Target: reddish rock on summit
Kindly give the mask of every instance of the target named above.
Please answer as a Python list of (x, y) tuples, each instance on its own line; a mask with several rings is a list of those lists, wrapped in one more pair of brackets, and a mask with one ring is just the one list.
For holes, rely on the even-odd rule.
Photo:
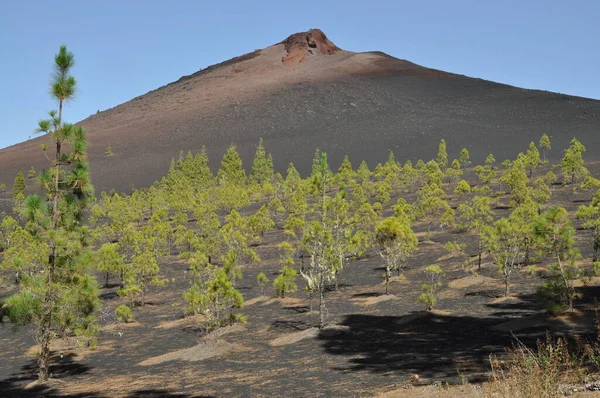
[(293, 34), (283, 41), (287, 55), (282, 60), (283, 64), (287, 66), (295, 65), (303, 61), (305, 57), (319, 54), (326, 55), (330, 55), (340, 50), (334, 43), (332, 43), (320, 29), (310, 29), (310, 31)]

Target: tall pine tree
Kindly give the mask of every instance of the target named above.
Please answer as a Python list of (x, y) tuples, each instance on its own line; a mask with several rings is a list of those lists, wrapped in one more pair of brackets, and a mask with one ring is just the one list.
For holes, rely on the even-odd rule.
[(62, 45), (55, 59), (50, 92), (58, 104), (58, 110), (49, 112), (50, 119), (39, 121), (38, 132), (46, 134), (51, 138), (53, 153), (49, 170), (41, 173), (39, 179), (45, 196), (31, 195), (25, 199), (24, 211), (29, 221), (27, 231), (47, 252), (36, 271), (22, 280), (19, 293), (7, 300), (8, 314), (16, 323), (34, 322), (38, 328), (38, 339), (41, 346), (38, 365), (40, 382), (49, 378), (50, 356), (50, 343), (53, 338), (68, 335), (82, 335), (90, 337), (95, 330), (93, 314), (99, 303), (96, 281), (88, 271), (87, 229), (83, 224), (83, 213), (93, 195), (86, 157), (87, 142), (85, 129), (63, 122), (63, 104), (73, 98), (76, 87), (76, 81), (70, 72), (74, 64), (74, 56)]

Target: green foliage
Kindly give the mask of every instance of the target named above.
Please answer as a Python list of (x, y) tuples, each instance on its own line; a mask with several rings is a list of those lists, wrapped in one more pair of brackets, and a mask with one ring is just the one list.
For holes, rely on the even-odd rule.
[(547, 154), (551, 149), (551, 143), (550, 139), (547, 134), (543, 134), (539, 142), (539, 147), (542, 148), (543, 152), (543, 162), (546, 163), (547, 161), (546, 156), (547, 158)]
[(35, 295), (31, 290), (23, 290), (18, 294), (8, 297), (4, 303), (3, 308), (3, 314), (7, 316), (13, 325), (25, 325), (37, 319), (43, 308), (43, 303), (39, 296)]
[(184, 311), (186, 315), (195, 314), (203, 314), (206, 318), (206, 328), (214, 328), (233, 324), (237, 322), (246, 323), (246, 317), (238, 311), (243, 307), (244, 300), (242, 294), (235, 288), (233, 283), (225, 269), (208, 265), (207, 267), (193, 267), (193, 277), (190, 289), (183, 293), (184, 298), (188, 304)]
[(106, 150), (105, 151), (105, 155), (108, 156), (112, 156), (114, 154), (111, 146), (107, 146)]
[(25, 197), (26, 184), (24, 174), (20, 171), (19, 171), (16, 176), (14, 181), (13, 188), (13, 198), (16, 200), (23, 200)]
[(467, 166), (471, 163), (470, 160), (470, 156), (469, 151), (465, 148), (463, 148), (460, 153), (458, 161), (459, 161), (463, 168)]
[(465, 195), (471, 192), (471, 190), (470, 186), (465, 180), (461, 180), (458, 184), (454, 191), (455, 194), (461, 196), (461, 195)]
[(133, 305), (136, 299), (140, 298), (140, 305), (144, 306), (145, 302), (145, 298), (147, 291), (150, 286), (163, 286), (167, 281), (158, 277), (160, 269), (154, 252), (147, 249), (141, 249), (143, 244), (148, 245), (147, 241), (142, 244), (137, 243), (136, 253), (133, 257), (132, 262), (127, 265), (123, 279), (124, 286), (117, 292), (121, 296), (128, 297)]
[(445, 171), (445, 175), (449, 182), (452, 184), (456, 183), (459, 180), (463, 173), (460, 162), (456, 159), (455, 158), (452, 162), (450, 167)]
[(350, 221), (351, 227), (356, 231), (354, 235), (354, 241), (357, 257), (364, 257), (368, 249), (373, 246), (375, 235), (375, 228), (377, 223), (378, 217), (369, 202), (366, 202), (357, 209)]
[(438, 147), (438, 151), (436, 159), (436, 161), (440, 169), (444, 170), (447, 168), (448, 164), (448, 156), (446, 147), (446, 143), (444, 139), (441, 139)]
[(410, 222), (407, 217), (398, 217), (394, 216), (384, 219), (377, 227), (375, 237), (379, 247), (379, 253), (384, 261), (385, 269), (386, 294), (389, 294), (389, 281), (393, 270), (397, 270), (399, 274), (405, 266), (408, 259), (417, 249), (418, 240), (410, 226)]
[(515, 207), (527, 200), (529, 192), (528, 186), (529, 180), (523, 158), (522, 156), (511, 164), (503, 173), (500, 179), (500, 181), (508, 187), (511, 193), (511, 206)]
[(504, 295), (509, 296), (510, 278), (513, 272), (522, 266), (525, 254), (526, 246), (525, 236), (527, 236), (526, 231), (529, 226), (523, 223), (521, 218), (516, 217), (509, 218), (502, 218), (495, 223), (493, 229), (489, 235), (489, 249), (493, 257), (499, 272), (502, 276), (504, 281), (505, 287)]
[(547, 281), (540, 290), (540, 296), (546, 300), (547, 308), (559, 309), (572, 311), (573, 307), (573, 301), (578, 296), (574, 288), (573, 282), (583, 274), (575, 262), (581, 255), (575, 246), (575, 230), (569, 218), (566, 209), (560, 207), (552, 206), (536, 218), (533, 227), (539, 245), (548, 256), (554, 261), (550, 267)]
[(591, 232), (589, 237), (593, 250), (593, 257), (592, 261), (595, 262), (598, 260), (598, 252), (600, 249), (600, 189), (594, 196), (590, 205), (588, 206), (583, 205), (578, 208), (576, 215), (577, 219), (582, 220), (582, 227)]
[(266, 205), (263, 205), (257, 212), (248, 219), (248, 224), (250, 231), (254, 234), (259, 237), (260, 241), (264, 235), (264, 233), (273, 230), (275, 226), (274, 222), (271, 218), (269, 210)]
[(452, 225), (454, 221), (454, 210), (449, 205), (444, 198), (445, 194), (439, 185), (432, 182), (424, 184), (418, 192), (418, 198), (413, 210), (415, 218), (427, 222), (429, 232), (432, 224), (437, 221), (441, 230), (446, 225)]
[(542, 162), (539, 152), (533, 141), (529, 145), (528, 149), (524, 156), (523, 161), (528, 173), (528, 177), (531, 178), (533, 173), (539, 166)]
[(574, 183), (578, 180), (585, 178), (589, 173), (587, 169), (584, 166), (583, 154), (586, 150), (585, 146), (576, 139), (575, 138), (571, 140), (569, 148), (566, 149), (561, 163), (561, 167), (563, 175), (563, 180), (565, 184), (570, 184)]
[(36, 177), (37, 173), (36, 169), (32, 166), (28, 171), (27, 173), (27, 177), (28, 179), (32, 179)]
[(269, 280), (265, 274), (261, 272), (257, 276), (257, 282), (259, 286), (261, 293), (261, 295), (264, 295), (264, 289), (269, 282)]
[(246, 182), (246, 174), (243, 168), (242, 161), (238, 153), (235, 145), (231, 145), (227, 150), (222, 159), (220, 168), (217, 175), (220, 184), (223, 185), (244, 186)]
[(423, 270), (429, 282), (422, 284), (422, 289), (423, 293), (419, 296), (418, 301), (426, 305), (426, 311), (432, 311), (437, 302), (437, 292), (438, 288), (442, 286), (441, 278), (442, 278), (444, 274), (443, 271), (439, 265), (429, 265)]
[(40, 337), (41, 349), (39, 360), (39, 381), (46, 381), (49, 375), (50, 345), (52, 338), (70, 335), (80, 335), (90, 340), (96, 328), (93, 315), (99, 304), (97, 287), (94, 279), (89, 273), (89, 250), (87, 246), (88, 230), (83, 225), (84, 212), (93, 196), (93, 188), (90, 182), (89, 169), (86, 159), (87, 141), (85, 130), (80, 126), (63, 123), (63, 103), (72, 99), (76, 88), (76, 82), (70, 71), (74, 63), (74, 56), (62, 45), (55, 58), (54, 69), (51, 80), (51, 94), (57, 102), (58, 111), (49, 111), (49, 118), (39, 122), (36, 132), (48, 135), (56, 152), (46, 158), (50, 161), (47, 171), (40, 173), (39, 180), (42, 196), (32, 195), (21, 202), (25, 193), (23, 173), (16, 176), (14, 193), (15, 201), (21, 203), (22, 216), (28, 221), (27, 228), (20, 232), (22, 240), (35, 249), (35, 255), (42, 258), (23, 257), (22, 253), (14, 253), (12, 265), (29, 272), (22, 280), (15, 301), (19, 304), (42, 303), (20, 313), (28, 313), (27, 320), (35, 323)]
[(115, 310), (115, 315), (117, 322), (123, 322), (128, 323), (133, 321), (134, 319), (133, 314), (130, 307), (126, 305), (119, 305)]
[(287, 295), (296, 291), (298, 287), (296, 283), (295, 283), (298, 273), (295, 269), (288, 265), (284, 265), (280, 270), (278, 276), (274, 279), (273, 284), (277, 297), (286, 297)]
[(476, 195), (459, 205), (458, 209), (459, 213), (459, 227), (474, 232), (477, 236), (477, 245), (478, 269), (481, 269), (482, 253), (488, 248), (489, 240), (488, 241), (490, 226), (493, 220), (493, 212), (491, 207), (495, 200), (485, 195)]
[(273, 164), (272, 160), (271, 155), (267, 155), (263, 145), (263, 141), (261, 137), (259, 142), (254, 159), (253, 158), (252, 168), (250, 176), (250, 180), (251, 182), (262, 186), (264, 184), (273, 181), (274, 175)]
[(125, 270), (125, 265), (119, 251), (119, 243), (104, 243), (97, 251), (95, 256), (94, 256), (96, 268), (99, 272), (103, 272), (106, 274), (105, 283), (105, 287), (108, 287), (110, 275), (122, 275)]
[(19, 227), (18, 223), (15, 219), (10, 216), (4, 216), (0, 225), (0, 251), (4, 252), (10, 248), (13, 240), (13, 235)]
[(347, 154), (345, 156), (339, 169), (338, 170), (338, 174), (342, 182), (347, 183), (351, 180), (354, 179), (355, 175), (352, 165)]

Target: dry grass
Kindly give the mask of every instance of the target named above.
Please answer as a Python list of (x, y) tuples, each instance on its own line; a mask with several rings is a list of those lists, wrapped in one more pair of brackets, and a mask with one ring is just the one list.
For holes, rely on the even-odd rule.
[(486, 389), (486, 396), (492, 398), (528, 398), (532, 397), (549, 398), (560, 398), (574, 389), (569, 386), (582, 385), (586, 371), (584, 364), (584, 357), (581, 352), (572, 352), (566, 340), (562, 338), (555, 339), (548, 336), (545, 341), (538, 341), (537, 350), (532, 350), (521, 344), (507, 352), (507, 356), (503, 361), (492, 357), (492, 379)]

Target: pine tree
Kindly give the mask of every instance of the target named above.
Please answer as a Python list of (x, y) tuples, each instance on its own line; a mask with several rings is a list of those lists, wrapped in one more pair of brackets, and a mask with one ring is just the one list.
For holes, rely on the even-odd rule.
[(338, 175), (339, 175), (342, 182), (347, 183), (352, 179), (354, 178), (354, 173), (351, 162), (350, 161), (348, 155), (345, 155), (341, 165), (338, 171)]
[(463, 168), (467, 166), (471, 163), (470, 160), (470, 156), (469, 151), (465, 148), (463, 148), (460, 153), (458, 161), (459, 161)]
[(317, 147), (314, 154), (312, 162), (311, 173), (311, 177), (314, 175), (319, 173), (319, 171), (321, 163), (321, 153), (319, 148)]
[(422, 289), (423, 293), (419, 296), (418, 301), (426, 305), (426, 310), (429, 311), (433, 310), (434, 307), (437, 302), (437, 296), (436, 292), (442, 285), (441, 279), (443, 276), (443, 271), (439, 265), (430, 265), (424, 268), (424, 272), (429, 282), (422, 284)]
[(575, 183), (576, 180), (586, 177), (589, 173), (587, 169), (584, 166), (583, 154), (586, 150), (586, 147), (574, 138), (571, 142), (569, 148), (565, 149), (565, 154), (562, 160), (561, 165), (565, 184), (570, 183)]
[(493, 198), (483, 195), (476, 195), (469, 200), (460, 204), (458, 208), (459, 213), (460, 227), (474, 232), (477, 236), (477, 246), (478, 270), (481, 270), (482, 255), (488, 246), (487, 233), (493, 220), (493, 212), (491, 207), (494, 202)]
[(260, 242), (264, 236), (264, 233), (273, 230), (275, 226), (275, 224), (270, 215), (269, 208), (264, 204), (255, 214), (249, 217), (248, 221), (248, 225), (250, 229), (258, 238)]
[(306, 223), (302, 244), (310, 259), (309, 267), (301, 270), (301, 274), (306, 281), (310, 292), (317, 292), (319, 296), (319, 328), (324, 328), (326, 319), (325, 290), (329, 283), (335, 279), (335, 269), (339, 269), (338, 258), (334, 250), (335, 242), (327, 214), (327, 205), (328, 201), (326, 193), (328, 188), (332, 182), (332, 175), (327, 162), (327, 155), (322, 152), (320, 165), (315, 168), (311, 180), (312, 195), (316, 198), (315, 211), (316, 219)]
[(598, 261), (598, 252), (600, 249), (600, 189), (594, 196), (590, 205), (588, 206), (583, 205), (578, 208), (576, 215), (577, 218), (583, 222), (582, 227), (587, 230), (591, 231), (590, 240), (592, 244), (593, 252), (593, 256), (592, 261), (594, 262)]
[[(28, 303), (32, 305), (32, 320), (37, 324), (41, 348), (38, 362), (40, 382), (49, 378), (50, 354), (50, 343), (53, 338), (68, 334), (75, 334), (91, 336), (95, 328), (93, 314), (99, 303), (96, 282), (88, 271), (89, 267), (86, 243), (87, 228), (83, 224), (83, 214), (93, 194), (86, 157), (87, 140), (85, 131), (82, 127), (63, 123), (63, 104), (72, 99), (76, 88), (76, 81), (70, 72), (74, 64), (74, 56), (62, 45), (54, 60), (54, 70), (51, 83), (51, 94), (58, 104), (58, 111), (49, 112), (50, 119), (40, 121), (38, 131), (51, 137), (54, 149), (50, 170), (40, 174), (40, 184), (45, 192), (44, 198), (32, 194), (25, 201), (24, 211), (29, 221), (28, 229), (47, 250), (45, 258), (39, 268), (43, 273), (37, 272), (21, 283), (19, 297), (30, 296), (31, 300), (13, 299), (13, 303)], [(71, 152), (64, 152), (70, 146)]]
[(543, 213), (537, 217), (533, 225), (539, 246), (555, 261), (549, 268), (550, 274), (547, 281), (541, 291), (541, 295), (549, 300), (549, 309), (553, 312), (560, 312), (564, 310), (572, 311), (574, 300), (577, 294), (573, 282), (582, 274), (575, 260), (581, 256), (575, 245), (575, 230), (568, 216), (567, 210), (560, 207), (552, 206)]
[(256, 184), (261, 185), (268, 182), (272, 182), (274, 173), (273, 169), (272, 158), (267, 155), (263, 145), (263, 141), (261, 137), (253, 160), (251, 173), (250, 176), (250, 181)]
[(13, 188), (13, 199), (16, 201), (22, 201), (25, 197), (26, 185), (25, 178), (22, 172), (20, 171), (19, 171), (16, 176), (14, 181)]
[(384, 261), (385, 267), (385, 294), (389, 294), (389, 282), (392, 271), (402, 269), (406, 261), (417, 249), (418, 240), (410, 226), (410, 222), (407, 217), (400, 217), (392, 216), (382, 221), (378, 226), (376, 232), (376, 240), (379, 246), (379, 253)]
[(436, 159), (436, 161), (440, 169), (444, 170), (447, 168), (448, 164), (448, 156), (446, 148), (446, 143), (444, 139), (441, 139), (438, 147), (438, 151)]
[(542, 134), (544, 135), (540, 138), (539, 145), (541, 149), (542, 147), (543, 153), (543, 162), (546, 163), (547, 161), (547, 154), (551, 149), (551, 143), (550, 139), (547, 134)]
[(220, 168), (218, 172), (218, 179), (221, 184), (230, 184), (236, 186), (241, 186), (245, 185), (246, 179), (246, 174), (242, 162), (235, 145), (231, 145), (227, 150), (222, 159)]
[(539, 166), (542, 162), (540, 158), (539, 152), (534, 142), (531, 142), (525, 155), (524, 160), (525, 167), (527, 168), (528, 173), (528, 177), (531, 178), (533, 173)]

